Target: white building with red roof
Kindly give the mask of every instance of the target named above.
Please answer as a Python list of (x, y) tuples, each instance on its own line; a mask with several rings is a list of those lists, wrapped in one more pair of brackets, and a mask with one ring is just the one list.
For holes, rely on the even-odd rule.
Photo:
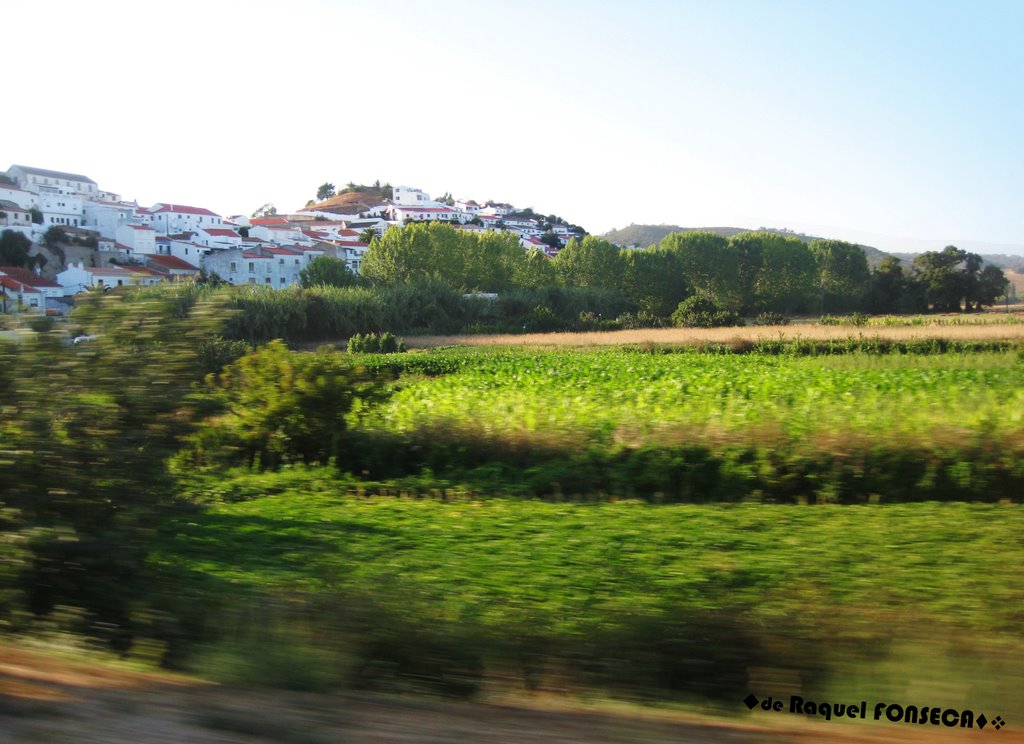
[(239, 233), (232, 229), (227, 227), (199, 227), (193, 239), (195, 243), (214, 249), (222, 249), (235, 247), (239, 247), (242, 243), (242, 237)]
[[(10, 280), (5, 282), (9, 291), (20, 292), (24, 300), (23, 304), (27, 307), (45, 309), (49, 301), (56, 300), (64, 296), (64, 291), (60, 284), (52, 280), (44, 278), (32, 270), (20, 267), (0, 266), (0, 280)], [(15, 289), (11, 282), (15, 282), (21, 285), (21, 289)], [(33, 304), (32, 299), (39, 299), (37, 303)]]
[(308, 264), (311, 257), (300, 249), (268, 244), (258, 246), (212, 251), (203, 258), (203, 269), (210, 274), (215, 274), (231, 284), (236, 285), (250, 284), (267, 286), (279, 289), (298, 284), (301, 270)]
[(443, 205), (430, 207), (411, 207), (394, 205), (388, 208), (388, 213), (391, 219), (398, 222), (439, 221), (458, 223), (468, 220), (469, 216), (452, 208)]
[(200, 273), (199, 268), (191, 263), (174, 255), (165, 255), (159, 254), (146, 257), (147, 267), (166, 275), (171, 281), (198, 277)]
[(188, 231), (195, 232), (200, 228), (219, 227), (224, 226), (221, 216), (208, 209), (176, 204), (157, 203), (149, 209), (140, 211), (151, 226), (160, 234), (166, 235)]
[(0, 275), (0, 311), (9, 314), (15, 314), (25, 312), (32, 312), (41, 313), (45, 312), (45, 297), (38, 289), (9, 276)]

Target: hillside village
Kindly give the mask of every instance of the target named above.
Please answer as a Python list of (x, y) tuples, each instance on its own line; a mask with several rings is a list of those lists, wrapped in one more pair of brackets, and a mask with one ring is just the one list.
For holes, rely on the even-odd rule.
[(90, 289), (152, 284), (214, 275), (233, 285), (258, 284), (282, 289), (299, 283), (301, 271), (316, 257), (327, 256), (342, 260), (357, 274), (370, 240), (392, 226), (441, 220), (467, 232), (498, 230), (516, 234), (525, 250), (535, 249), (552, 258), (572, 237), (585, 234), (580, 228), (503, 203), (451, 199), (433, 200), (424, 190), (406, 186), (388, 187), (389, 196), (366, 204), (357, 199), (323, 199), (291, 214), (278, 214), (272, 209), (256, 211), (263, 216), (223, 216), (205, 207), (160, 202), (146, 208), (113, 192), (103, 190), (88, 176), (13, 164), (0, 178), (0, 232), (12, 231), (31, 241), (33, 255), (46, 261), (32, 268), (8, 266), (0, 259), (0, 299), (5, 312), (65, 313), (74, 303), (74, 295)]

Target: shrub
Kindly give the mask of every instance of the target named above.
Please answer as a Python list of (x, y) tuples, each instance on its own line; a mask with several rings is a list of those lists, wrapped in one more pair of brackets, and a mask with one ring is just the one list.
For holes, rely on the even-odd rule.
[(390, 333), (386, 332), (378, 335), (374, 333), (364, 334), (355, 334), (348, 339), (347, 349), (348, 353), (397, 353), (406, 351), (406, 345)]
[(350, 411), (384, 399), (384, 389), (377, 379), (339, 354), (321, 350), (315, 354), (292, 353), (278, 340), (241, 358), (226, 368), (217, 380), (210, 378), (210, 396), (224, 411), (206, 420), (204, 428), (192, 440), (192, 447), (184, 456), (199, 465), (240, 462), (263, 468), (276, 468), (287, 462), (297, 461), (326, 463), (338, 451)]
[(784, 314), (776, 312), (767, 311), (759, 314), (754, 322), (755, 325), (769, 326), (782, 325), (788, 325), (790, 321)]
[(671, 316), (674, 325), (686, 327), (701, 327), (705, 328), (743, 325), (742, 321), (736, 313), (722, 308), (710, 300), (696, 295), (681, 302)]

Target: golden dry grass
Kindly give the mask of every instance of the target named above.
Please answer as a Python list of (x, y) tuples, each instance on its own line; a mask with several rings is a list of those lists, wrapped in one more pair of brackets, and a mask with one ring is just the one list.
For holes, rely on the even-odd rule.
[(814, 340), (840, 340), (850, 338), (877, 338), (893, 341), (907, 341), (939, 338), (954, 341), (1024, 340), (1024, 324), (1007, 324), (994, 321), (967, 325), (869, 326), (828, 326), (817, 324), (802, 324), (783, 326), (730, 327), (709, 329), (689, 328), (646, 329), (600, 332), (573, 332), (517, 334), (427, 336), (406, 338), (405, 343), (411, 348), (425, 348), (454, 345), (475, 346), (568, 346), (623, 345), (648, 343), (670, 345), (695, 345), (713, 343), (755, 342), (762, 339), (775, 340), (809, 339)]

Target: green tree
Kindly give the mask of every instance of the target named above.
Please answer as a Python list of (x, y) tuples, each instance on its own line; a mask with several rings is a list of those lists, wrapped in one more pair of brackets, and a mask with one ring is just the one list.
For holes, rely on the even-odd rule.
[(272, 203), (269, 202), (264, 204), (252, 213), (250, 218), (264, 218), (273, 216), (277, 214), (277, 207)]
[(622, 288), (627, 297), (642, 311), (661, 318), (667, 318), (689, 294), (690, 290), (684, 279), (679, 256), (676, 252), (655, 245), (641, 250), (624, 250), (622, 254), (624, 262)]
[(918, 279), (923, 285), (926, 302), (930, 308), (937, 312), (959, 312), (961, 308), (961, 301), (965, 296), (967, 289), (965, 282), (965, 273), (959, 269), (968, 256), (966, 252), (950, 244), (942, 252), (930, 251), (918, 255), (914, 260), (914, 266)]
[(68, 346), (57, 334), (40, 333), (5, 351), (0, 367), (20, 370), (17, 378), (0, 382), (4, 389), (0, 422), (0, 499), (7, 519), (0, 527), (24, 542), (32, 557), (22, 577), (30, 610), (44, 615), (59, 605), (81, 608), (87, 630), (101, 622), (120, 649), (130, 644), (133, 608), (146, 593), (145, 561), (155, 517), (174, 505), (173, 481), (166, 462), (197, 422), (200, 400), (193, 395), (193, 384), (202, 378), (201, 340), (214, 336), (223, 316), (221, 309), (208, 302), (181, 301), (188, 287), (140, 296), (133, 293), (95, 293), (81, 296), (71, 321), (94, 338), (88, 345)]
[(808, 311), (817, 295), (817, 271), (814, 258), (807, 245), (797, 238), (762, 232), (735, 235), (729, 242), (736, 255), (741, 312), (748, 315), (767, 311), (787, 314)]
[(316, 196), (316, 201), (324, 201), (335, 196), (335, 187), (333, 183), (326, 182), (317, 189)]
[(338, 454), (350, 411), (383, 400), (386, 393), (381, 382), (361, 368), (350, 363), (341, 353), (322, 350), (314, 354), (293, 353), (281, 341), (274, 341), (239, 359), (227, 367), (211, 384), (211, 393), (222, 410), (206, 421), (201, 432), (194, 439), (189, 458), (199, 465), (239, 461), (264, 468), (275, 468), (289, 461), (325, 463)]
[(992, 265), (987, 265), (980, 273), (976, 294), (977, 306), (993, 306), (1000, 297), (1005, 297), (1010, 287), (1010, 283), (1002, 269)]
[(358, 283), (358, 276), (350, 270), (345, 260), (327, 256), (320, 256), (313, 259), (305, 268), (300, 271), (300, 285), (305, 288), (322, 285), (326, 286), (343, 287), (353, 286)]
[(737, 289), (739, 272), (739, 263), (735, 251), (730, 250), (729, 243), (725, 238), (706, 231), (692, 231), (683, 233), (673, 233), (665, 237), (658, 246), (664, 251), (674, 253), (677, 258), (676, 263), (681, 274), (681, 279), (688, 287), (687, 293), (697, 293), (724, 308), (738, 310), (741, 302)]
[(34, 224), (43, 224), (44, 217), (41, 211), (38, 207), (33, 206), (30, 210), (31, 219)]
[(4, 230), (0, 235), (0, 265), (5, 265), (24, 268), (32, 268), (35, 264), (35, 260), (30, 254), (32, 243), (24, 234), (11, 230)]
[(814, 257), (818, 274), (819, 310), (822, 314), (858, 310), (864, 309), (871, 289), (871, 275), (864, 252), (858, 245), (836, 240), (816, 240), (809, 243), (809, 248)]
[(622, 276), (625, 263), (619, 247), (607, 241), (591, 236), (580, 239), (572, 238), (553, 260), (554, 269), (563, 285), (569, 287), (600, 288), (620, 288), (622, 284)]
[(360, 234), (360, 241), (368, 245), (377, 237), (378, 237), (378, 233), (376, 229), (372, 227), (366, 227)]
[(52, 249), (59, 244), (67, 243), (69, 239), (65, 230), (60, 225), (54, 225), (47, 229), (43, 237), (43, 242), (48, 248)]

